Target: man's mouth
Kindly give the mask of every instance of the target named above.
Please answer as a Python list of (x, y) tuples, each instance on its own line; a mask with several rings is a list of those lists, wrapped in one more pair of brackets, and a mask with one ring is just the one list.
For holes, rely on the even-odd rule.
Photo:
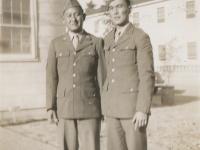
[(77, 24), (70, 24), (73, 26), (77, 26)]
[(121, 18), (117, 16), (118, 17), (114, 17), (115, 20), (119, 20)]

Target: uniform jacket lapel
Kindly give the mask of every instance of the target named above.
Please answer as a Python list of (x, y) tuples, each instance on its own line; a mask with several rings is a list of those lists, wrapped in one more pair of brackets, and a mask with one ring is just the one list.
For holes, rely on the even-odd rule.
[(116, 29), (114, 27), (113, 29), (108, 35), (105, 42), (107, 43), (104, 48), (104, 49), (108, 49), (109, 51), (109, 47), (110, 47), (115, 43), (114, 36), (115, 38), (115, 33)]
[(92, 38), (88, 33), (84, 31), (84, 32), (80, 41), (76, 49), (76, 51), (79, 51), (92, 44), (93, 42), (92, 43)]
[(74, 49), (74, 47), (69, 36), (68, 32), (63, 36), (62, 47), (63, 49), (67, 49), (66, 48), (70, 49)]
[(129, 39), (131, 34), (133, 33), (134, 27), (132, 24), (131, 25), (130, 24), (119, 39), (114, 45), (114, 47), (115, 47), (120, 44)]

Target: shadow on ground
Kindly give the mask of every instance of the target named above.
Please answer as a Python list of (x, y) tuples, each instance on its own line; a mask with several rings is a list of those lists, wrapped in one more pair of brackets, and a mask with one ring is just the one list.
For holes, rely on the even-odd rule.
[(181, 105), (189, 103), (196, 101), (200, 99), (198, 96), (194, 96), (182, 95), (180, 94), (184, 93), (184, 90), (175, 90), (174, 95), (174, 104), (172, 105), (163, 105), (161, 102), (161, 94), (159, 90), (156, 94), (155, 94), (153, 98), (151, 107), (153, 108), (156, 107), (171, 107), (179, 105)]

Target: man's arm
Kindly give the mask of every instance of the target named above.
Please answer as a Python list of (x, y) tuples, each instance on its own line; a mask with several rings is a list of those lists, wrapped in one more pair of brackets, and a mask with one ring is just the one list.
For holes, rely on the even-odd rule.
[(154, 71), (153, 54), (149, 36), (147, 34), (143, 33), (137, 40), (136, 38), (137, 52), (137, 56), (138, 70), (140, 83), (139, 84), (139, 91), (138, 96), (136, 109), (136, 113), (132, 121), (133, 122), (135, 123), (135, 128), (145, 126), (147, 123), (147, 118), (149, 113), (150, 115), (150, 107), (153, 94), (155, 81), (154, 76)]
[(48, 113), (48, 120), (50, 123), (58, 121), (56, 113), (57, 106), (56, 105), (56, 95), (58, 79), (57, 69), (56, 52), (55, 54), (54, 42), (52, 41), (50, 45), (47, 61), (46, 72), (46, 106)]
[(103, 41), (104, 40), (100, 39), (98, 45), (99, 43), (98, 48), (98, 60), (97, 73), (97, 77), (100, 90), (100, 94), (102, 92), (102, 88), (104, 83), (106, 79), (107, 74), (106, 67), (106, 63), (103, 47)]

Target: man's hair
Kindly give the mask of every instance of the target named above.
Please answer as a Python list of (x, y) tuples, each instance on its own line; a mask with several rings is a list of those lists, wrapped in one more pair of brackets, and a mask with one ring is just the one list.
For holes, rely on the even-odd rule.
[[(84, 11), (82, 7), (80, 6), (76, 6), (79, 7), (81, 10), (82, 14), (84, 14)], [(65, 13), (66, 10), (63, 11), (63, 15), (64, 17)]]
[(131, 1), (129, 0), (124, 0), (126, 3), (129, 8), (131, 4)]

